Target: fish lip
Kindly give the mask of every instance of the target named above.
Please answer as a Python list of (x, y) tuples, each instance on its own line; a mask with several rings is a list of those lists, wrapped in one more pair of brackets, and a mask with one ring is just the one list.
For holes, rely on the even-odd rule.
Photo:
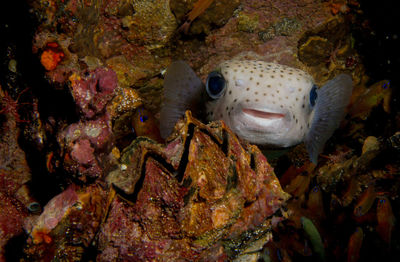
[(258, 118), (274, 120), (272, 119), (283, 119), (286, 115), (286, 113), (275, 111), (270, 109), (242, 108), (242, 112), (247, 115)]
[(292, 113), (284, 108), (282, 109), (267, 107), (264, 105), (258, 105), (240, 104), (231, 116), (229, 124), (237, 135), (252, 143), (259, 144), (266, 144), (284, 148), (286, 145), (285, 137), (287, 133), (292, 127), (292, 121), (290, 121), (292, 117)]

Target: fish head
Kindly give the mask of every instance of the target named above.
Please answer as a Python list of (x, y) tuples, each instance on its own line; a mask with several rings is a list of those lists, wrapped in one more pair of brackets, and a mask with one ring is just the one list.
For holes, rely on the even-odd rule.
[(301, 70), (282, 65), (260, 61), (233, 61), (223, 62), (217, 69), (209, 74), (206, 85), (206, 90), (211, 99), (206, 106), (206, 113), (209, 120), (221, 119), (240, 137), (252, 143), (278, 147), (288, 147), (299, 143), (303, 140), (310, 128), (310, 123), (313, 116), (313, 108), (316, 97), (316, 87), (312, 77), (307, 73)]

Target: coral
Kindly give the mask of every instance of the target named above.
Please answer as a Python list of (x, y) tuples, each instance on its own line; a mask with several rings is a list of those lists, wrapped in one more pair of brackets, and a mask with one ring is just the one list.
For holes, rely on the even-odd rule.
[(85, 181), (87, 177), (99, 177), (102, 173), (102, 169), (100, 165), (98, 154), (103, 151), (106, 146), (109, 145), (113, 137), (111, 130), (109, 117), (106, 114), (96, 119), (72, 124), (60, 133), (59, 137), (61, 144), (65, 147), (66, 153), (64, 161), (64, 165), (66, 169), (73, 173), (77, 173), (80, 178)]
[(261, 40), (265, 42), (272, 39), (277, 36), (289, 36), (294, 34), (297, 30), (301, 29), (301, 25), (296, 19), (286, 18), (286, 17), (279, 21), (278, 21), (264, 31), (260, 31), (258, 34)]
[(93, 185), (84, 188), (80, 188), (76, 186), (70, 186), (65, 191), (51, 199), (44, 208), (44, 211), (30, 227), (25, 229), (31, 234), (24, 249), (27, 258), (38, 261), (50, 257), (54, 259), (66, 259), (73, 261), (81, 260), (86, 250), (92, 242), (100, 225), (101, 219), (106, 213), (107, 193), (98, 185)]
[(6, 261), (5, 258), (5, 246), (10, 239), (19, 235), (23, 233), (23, 228), (24, 220), (28, 215), (24, 207), (20, 202), (13, 198), (8, 196), (0, 190), (0, 261)]
[(105, 115), (94, 120), (86, 121), (82, 121), (78, 123), (72, 124), (66, 128), (63, 133), (63, 137), (68, 145), (69, 144), (81, 139), (86, 139), (97, 149), (102, 149), (109, 141), (111, 133), (111, 128), (109, 122), (109, 116)]
[(128, 29), (124, 37), (130, 42), (135, 43), (142, 43), (149, 46), (150, 49), (157, 48), (165, 45), (169, 41), (177, 27), (177, 24), (173, 15), (170, 10), (169, 0), (154, 1), (148, 0), (142, 1), (129, 1), (134, 11), (133, 13), (128, 14), (121, 19), (122, 27)]
[(254, 32), (258, 25), (258, 16), (251, 17), (246, 14), (242, 12), (240, 12), (238, 16), (238, 30), (241, 31), (246, 32), (250, 32), (250, 33)]
[(65, 56), (63, 52), (59, 49), (59, 45), (55, 42), (51, 42), (46, 45), (46, 49), (42, 52), (41, 57), (40, 59), (41, 63), (46, 70), (50, 71), (55, 69)]
[(5, 246), (10, 239), (23, 233), (23, 227), (24, 219), (30, 216), (28, 207), (29, 203), (25, 206), (24, 200), (19, 191), (25, 184), (31, 180), (31, 175), (26, 158), (25, 153), (20, 147), (18, 141), (20, 131), (16, 124), (19, 119), (17, 109), (18, 105), (18, 101), (13, 100), (0, 86), (0, 104), (5, 109), (1, 111), (0, 130), (0, 261), (5, 261)]
[(74, 75), (70, 77), (72, 93), (77, 104), (87, 118), (92, 118), (103, 110), (108, 102), (112, 99), (114, 90), (117, 86), (118, 81), (117, 76), (113, 70), (105, 68), (98, 68), (90, 73), (87, 77), (82, 78), (79, 76)]

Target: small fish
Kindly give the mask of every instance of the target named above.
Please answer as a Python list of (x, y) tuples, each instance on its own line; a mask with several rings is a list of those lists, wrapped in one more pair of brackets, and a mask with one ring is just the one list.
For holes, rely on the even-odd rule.
[(214, 0), (198, 0), (194, 5), (192, 10), (188, 13), (187, 18), (187, 19), (184, 23), (179, 29), (179, 31), (183, 31), (186, 35), (188, 33), (190, 25), (194, 20), (196, 18), (203, 13), (204, 13), (207, 8), (211, 5)]
[(309, 174), (305, 173), (304, 174), (302, 173), (297, 176), (291, 181), (289, 185), (285, 187), (285, 192), (286, 192), (296, 197), (300, 197), (301, 196), (307, 191), (308, 191), (309, 185), (311, 180), (311, 176)]
[(241, 138), (258, 145), (274, 148), (284, 148), (293, 146), (304, 141), (312, 162), (316, 164), (318, 155), (322, 150), (325, 143), (339, 125), (349, 101), (352, 90), (352, 80), (350, 76), (345, 74), (340, 74), (320, 89), (316, 86), (312, 77), (307, 73), (301, 70), (278, 64), (261, 61), (243, 60), (245, 61), (233, 60), (222, 63), (209, 74), (205, 86), (186, 62), (178, 61), (171, 64), (166, 73), (164, 83), (164, 105), (161, 110), (160, 122), (162, 135), (164, 138), (169, 135), (175, 122), (183, 115), (185, 110), (190, 110), (194, 112), (202, 108), (206, 118), (210, 121), (222, 119)]
[(347, 261), (350, 262), (356, 262), (359, 260), (361, 245), (362, 247), (363, 238), (364, 236), (363, 231), (361, 227), (357, 227), (355, 232), (351, 235), (348, 244), (348, 252)]
[(155, 119), (151, 112), (147, 110), (143, 107), (139, 107), (135, 112), (132, 119), (132, 126), (136, 135), (139, 136), (145, 136), (150, 138), (162, 144), (163, 140), (161, 137), (158, 127), (158, 126), (155, 121)]
[(369, 116), (373, 108), (378, 107), (381, 103), (383, 108), (386, 113), (390, 113), (390, 104), (392, 96), (393, 89), (391, 87), (389, 80), (382, 80), (372, 85), (366, 89), (357, 88), (353, 94), (350, 101), (349, 106), (349, 115), (353, 118), (360, 118), (364, 120)]
[(364, 216), (371, 208), (377, 196), (374, 185), (370, 185), (363, 193), (359, 198), (353, 212), (356, 217)]
[(300, 220), (304, 231), (311, 244), (313, 252), (317, 255), (320, 261), (325, 261), (325, 251), (321, 236), (320, 235), (317, 228), (315, 226), (311, 220), (306, 217), (302, 216)]
[(377, 225), (376, 230), (381, 237), (386, 243), (390, 244), (391, 242), (391, 236), (395, 223), (395, 217), (393, 213), (389, 199), (387, 197), (381, 196), (383, 197), (379, 197), (379, 200), (377, 206)]
[(309, 192), (307, 204), (308, 211), (320, 220), (324, 219), (325, 217), (324, 207), (323, 202), (323, 197), (322, 192), (320, 187), (316, 186), (314, 186), (310, 192)]

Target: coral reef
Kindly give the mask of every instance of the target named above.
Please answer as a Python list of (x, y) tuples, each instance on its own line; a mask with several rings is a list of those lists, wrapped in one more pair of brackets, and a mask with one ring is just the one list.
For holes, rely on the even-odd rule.
[[(289, 195), (280, 188), (279, 182), (265, 158), (257, 147), (240, 143), (236, 136), (221, 122), (212, 123), (207, 126), (194, 119), (188, 111), (185, 119), (176, 124), (176, 132), (167, 145), (162, 146), (147, 138), (139, 138), (123, 151), (118, 164), (107, 176), (108, 187), (97, 183), (82, 188), (72, 185), (48, 202), (40, 216), (26, 228), (30, 235), (25, 248), (25, 253), (28, 259), (42, 260), (47, 257), (80, 260), (84, 257), (90, 245), (96, 243), (98, 250), (97, 261), (111, 261), (117, 253), (121, 260), (142, 260), (199, 259), (211, 256), (225, 259), (247, 254), (246, 249), (256, 240), (263, 241), (259, 248), (271, 239), (270, 229), (285, 218), (283, 206)], [(86, 150), (82, 149), (79, 154), (86, 159)]]
[[(372, 36), (369, 22), (357, 20), (363, 15), (358, 1), (276, 0), (220, 0), (157, 1), (143, 0), (32, 0), (29, 7), (37, 22), (31, 46), (19, 56), (20, 47), (10, 42), (3, 53), (1, 44), (0, 136), (0, 260), (39, 261), (63, 260), (74, 261), (146, 260), (293, 261), (315, 260), (338, 261), (385, 260), (400, 256), (399, 241), (399, 141), (400, 115), (396, 86), (391, 78), (375, 79), (366, 74), (362, 57), (356, 49), (364, 44), (357, 42), (355, 28)], [(311, 74), (319, 87), (340, 73), (351, 74), (354, 90), (346, 117), (314, 165), (309, 162), (303, 145), (299, 145), (276, 157), (236, 138), (223, 122), (204, 124), (187, 113), (176, 125), (174, 133), (165, 141), (159, 136), (158, 124), (162, 100), (164, 70), (174, 60), (186, 60), (203, 80), (219, 63), (233, 58), (258, 59), (299, 68)], [(26, 58), (28, 53), (35, 56), (36, 64)], [(19, 254), (10, 255), (10, 250), (21, 250)]]
[(34, 213), (40, 211), (37, 208), (38, 203), (29, 195), (29, 190), (26, 185), (31, 179), (31, 173), (25, 157), (25, 153), (20, 147), (18, 143), (20, 132), (16, 127), (19, 120), (16, 101), (5, 91), (0, 87), (0, 103), (1, 107), (0, 134), (0, 209), (0, 261), (5, 261), (5, 246), (10, 239), (23, 233), (24, 219), (31, 217)]

